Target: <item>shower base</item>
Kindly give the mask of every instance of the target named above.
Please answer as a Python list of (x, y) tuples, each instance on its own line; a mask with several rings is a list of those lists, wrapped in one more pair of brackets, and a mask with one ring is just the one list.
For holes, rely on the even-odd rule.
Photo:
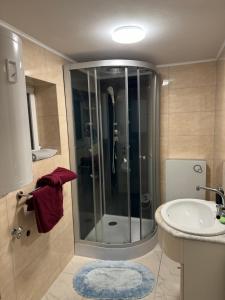
[[(120, 216), (105, 214), (100, 221), (96, 224), (96, 232), (94, 227), (87, 236), (85, 240), (92, 241), (96, 241), (96, 234), (97, 232), (97, 241), (102, 242), (108, 244), (120, 244), (129, 243), (129, 222), (128, 217)], [(131, 217), (131, 242), (135, 242), (140, 241), (140, 219)], [(143, 219), (142, 222), (142, 238), (144, 238), (152, 232), (153, 232), (154, 226), (153, 220)]]

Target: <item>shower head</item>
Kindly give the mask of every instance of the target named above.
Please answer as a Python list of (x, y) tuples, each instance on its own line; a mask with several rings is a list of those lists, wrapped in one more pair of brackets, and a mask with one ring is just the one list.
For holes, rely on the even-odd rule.
[(109, 86), (107, 89), (108, 94), (111, 96), (113, 106), (115, 104), (114, 91), (112, 86)]

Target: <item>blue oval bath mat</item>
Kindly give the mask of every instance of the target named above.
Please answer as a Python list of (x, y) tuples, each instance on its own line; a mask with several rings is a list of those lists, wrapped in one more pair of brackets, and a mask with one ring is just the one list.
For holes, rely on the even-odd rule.
[(84, 266), (73, 278), (73, 286), (77, 293), (84, 297), (89, 298), (103, 300), (125, 299), (129, 300), (140, 299), (148, 295), (153, 289), (155, 280), (153, 273), (149, 269), (142, 265), (137, 263), (125, 261), (95, 261)]

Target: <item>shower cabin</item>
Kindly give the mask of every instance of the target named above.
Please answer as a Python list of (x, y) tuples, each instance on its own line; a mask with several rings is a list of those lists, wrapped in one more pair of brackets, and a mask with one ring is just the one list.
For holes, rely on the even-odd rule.
[(154, 214), (159, 202), (159, 77), (153, 65), (141, 61), (121, 60), (105, 60), (83, 63), (78, 63), (66, 66), (64, 69), (69, 135), (71, 169), (78, 173), (78, 180), (72, 184), (72, 190), (76, 254), (105, 259), (126, 259), (142, 255), (153, 248), (156, 242), (156, 226)]

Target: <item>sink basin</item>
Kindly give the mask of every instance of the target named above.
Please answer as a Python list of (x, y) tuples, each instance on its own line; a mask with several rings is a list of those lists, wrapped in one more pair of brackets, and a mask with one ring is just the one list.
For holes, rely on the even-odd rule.
[(177, 199), (167, 203), (162, 207), (161, 214), (165, 222), (170, 226), (178, 230), (189, 234), (205, 236), (211, 236), (216, 235), (225, 234), (225, 225), (221, 224), (216, 218), (216, 204), (210, 201), (195, 199)]

